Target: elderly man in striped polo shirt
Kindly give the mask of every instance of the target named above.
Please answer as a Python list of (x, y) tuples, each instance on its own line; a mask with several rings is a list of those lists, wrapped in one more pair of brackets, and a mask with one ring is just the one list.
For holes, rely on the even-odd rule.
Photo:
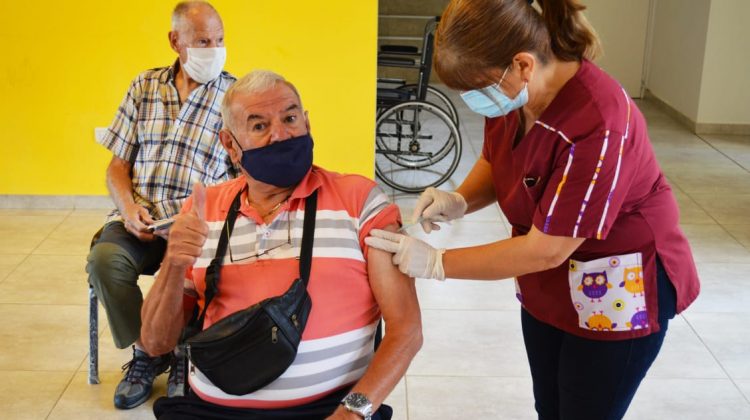
[(172, 29), (169, 35), (170, 46), (179, 56), (172, 66), (147, 70), (134, 79), (105, 136), (98, 141), (113, 153), (107, 172), (107, 185), (116, 208), (98, 235), (88, 257), (89, 282), (105, 308), (115, 345), (124, 348), (133, 344), (133, 359), (124, 367), (127, 371), (115, 391), (114, 403), (117, 408), (134, 408), (148, 399), (154, 378), (172, 365), (168, 388), (168, 394), (178, 394), (185, 376), (169, 349), (151, 358), (143, 350), (140, 339), (140, 311), (143, 298), (137, 283), (140, 274), (152, 273), (158, 269), (166, 249), (167, 229), (153, 231), (148, 228), (157, 220), (170, 218), (178, 212), (195, 182), (214, 184), (235, 177), (236, 171), (219, 141), (218, 133), (222, 125), (220, 106), (224, 93), (235, 79), (231, 74), (222, 71), (226, 55), (222, 20), (216, 10), (207, 2), (179, 2), (172, 15)]
[[(192, 363), (188, 377), (191, 390), (185, 397), (157, 399), (153, 410), (159, 419), (195, 418), (294, 419), (389, 419), (393, 411), (382, 403), (406, 371), (422, 342), (420, 312), (413, 280), (398, 272), (387, 253), (365, 246), (364, 239), (373, 228), (396, 230), (400, 221), (399, 210), (373, 181), (357, 175), (341, 175), (312, 165), (313, 145), (308, 117), (294, 86), (275, 73), (256, 70), (235, 83), (226, 93), (222, 109), (225, 125), (219, 136), (232, 161), (242, 166), (242, 177), (207, 189), (198, 183), (173, 226), (161, 272), (144, 303), (141, 338), (150, 354), (160, 354), (174, 346), (194, 305), (205, 306), (206, 268), (215, 255), (229, 207), (235, 202), (237, 218), (229, 236), (220, 276), (219, 291), (206, 310), (203, 328), (207, 328), (223, 318), (267, 298), (283, 294), (300, 272), (299, 259), (306, 198), (317, 191), (317, 208), (311, 271), (308, 288), (313, 305), (295, 359), (282, 375), (264, 387), (246, 395), (233, 395), (220, 390)], [(381, 316), (388, 327), (377, 352), (373, 343)]]

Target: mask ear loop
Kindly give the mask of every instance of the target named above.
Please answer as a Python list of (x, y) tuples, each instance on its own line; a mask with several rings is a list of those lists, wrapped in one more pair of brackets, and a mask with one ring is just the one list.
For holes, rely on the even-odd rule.
[(501, 76), (500, 80), (493, 85), (488, 86), (479, 90), (482, 94), (486, 97), (496, 106), (500, 109), (504, 111), (505, 107), (500, 103), (498, 101), (495, 96), (488, 92), (488, 90), (493, 88), (497, 90), (502, 94), (505, 95), (500, 88), (500, 84), (504, 79), (508, 71), (512, 66), (512, 64), (505, 68), (505, 70)]
[[(491, 87), (493, 87), (501, 93), (507, 96), (502, 90), (501, 91), (500, 84), (504, 79), (506, 75), (508, 70), (512, 67), (511, 63), (506, 69), (500, 79), (496, 84)], [(507, 97), (515, 101), (524, 89), (527, 89), (528, 85), (528, 81), (524, 81), (524, 86), (513, 98)], [(487, 96), (497, 105), (500, 105), (490, 96), (492, 95), (488, 95), (484, 94)]]
[(500, 88), (500, 85), (504, 79), (504, 78), (507, 74), (508, 70), (512, 67), (512, 62), (505, 70), (501, 76), (500, 80), (494, 85)]

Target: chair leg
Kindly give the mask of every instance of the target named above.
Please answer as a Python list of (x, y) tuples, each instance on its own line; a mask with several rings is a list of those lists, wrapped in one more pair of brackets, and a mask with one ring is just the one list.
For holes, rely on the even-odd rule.
[(93, 288), (89, 286), (89, 357), (88, 380), (88, 384), (99, 384), (100, 382), (98, 372), (98, 300)]

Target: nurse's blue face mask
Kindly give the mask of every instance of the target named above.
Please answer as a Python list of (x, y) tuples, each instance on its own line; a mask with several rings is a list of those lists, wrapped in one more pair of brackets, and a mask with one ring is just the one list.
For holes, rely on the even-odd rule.
[(528, 87), (527, 82), (516, 97), (512, 99), (505, 95), (500, 88), (500, 84), (503, 80), (511, 66), (508, 66), (504, 72), (500, 80), (495, 84), (479, 89), (468, 91), (461, 93), (461, 97), (470, 109), (475, 112), (489, 118), (493, 118), (506, 115), (514, 110), (518, 109), (525, 105), (528, 101)]
[[(261, 147), (242, 151), (241, 165), (246, 172), (255, 179), (261, 182), (283, 188), (294, 186), (300, 182), (311, 168), (313, 157), (313, 141), (309, 133), (304, 135), (277, 142)], [(233, 133), (230, 132), (235, 142), (242, 148)]]

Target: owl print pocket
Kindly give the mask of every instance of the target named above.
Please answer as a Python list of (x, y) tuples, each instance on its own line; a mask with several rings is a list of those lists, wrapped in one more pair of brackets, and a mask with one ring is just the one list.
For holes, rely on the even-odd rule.
[(608, 257), (585, 262), (570, 259), (569, 280), (571, 299), (578, 314), (580, 327), (591, 331), (627, 331), (648, 328), (648, 314), (646, 305), (641, 252), (624, 255)]

